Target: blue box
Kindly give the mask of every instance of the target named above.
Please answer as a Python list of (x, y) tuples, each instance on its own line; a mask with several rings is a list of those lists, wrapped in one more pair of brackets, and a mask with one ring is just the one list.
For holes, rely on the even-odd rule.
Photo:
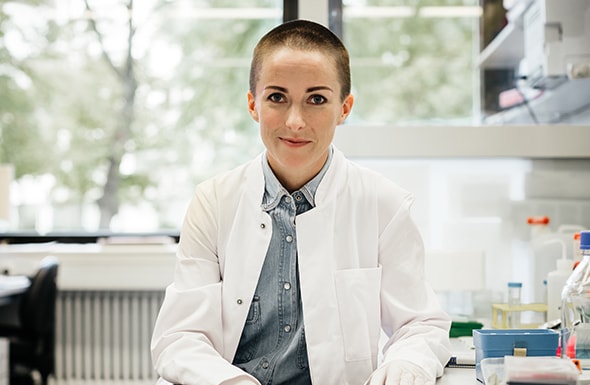
[(482, 359), (490, 357), (503, 357), (509, 355), (522, 354), (528, 356), (556, 356), (559, 342), (559, 332), (547, 329), (508, 329), (504, 330), (488, 329), (480, 329), (478, 330), (473, 330), (473, 341), (476, 352), (476, 377), (480, 382), (484, 382), (482, 376), (480, 362)]

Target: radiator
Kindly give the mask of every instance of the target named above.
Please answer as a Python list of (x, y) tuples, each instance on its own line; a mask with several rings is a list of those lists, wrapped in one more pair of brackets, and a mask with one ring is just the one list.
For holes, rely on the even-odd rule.
[(60, 291), (56, 306), (56, 360), (55, 383), (64, 385), (105, 384), (154, 385), (157, 378), (152, 366), (149, 347), (153, 326), (164, 295), (163, 291)]

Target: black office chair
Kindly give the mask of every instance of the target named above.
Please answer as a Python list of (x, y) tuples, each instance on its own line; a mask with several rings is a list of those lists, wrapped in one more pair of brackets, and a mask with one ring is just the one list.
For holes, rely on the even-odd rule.
[(57, 292), (56, 280), (58, 271), (58, 261), (53, 257), (46, 257), (41, 262), (37, 271), (31, 278), (31, 284), (21, 298), (18, 307), (18, 324), (11, 328), (0, 328), (0, 335), (9, 339), (9, 372), (11, 385), (30, 384), (39, 384), (47, 385), (49, 376), (55, 373), (55, 312)]

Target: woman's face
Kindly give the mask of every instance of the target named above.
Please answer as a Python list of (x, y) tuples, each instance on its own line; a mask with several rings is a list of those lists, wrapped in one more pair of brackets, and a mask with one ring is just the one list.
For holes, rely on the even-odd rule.
[(249, 111), (254, 120), (259, 122), (262, 140), (266, 148), (269, 164), (281, 182), (290, 190), (298, 189), (315, 176), (321, 169), (327, 158), (329, 148), (334, 136), (336, 126), (344, 121), (349, 114), (353, 104), (353, 98), (349, 95), (344, 101), (340, 100), (341, 87), (334, 60), (329, 56), (319, 51), (306, 51), (282, 48), (271, 53), (261, 64), (259, 78), (255, 91), (257, 95), (248, 94)]

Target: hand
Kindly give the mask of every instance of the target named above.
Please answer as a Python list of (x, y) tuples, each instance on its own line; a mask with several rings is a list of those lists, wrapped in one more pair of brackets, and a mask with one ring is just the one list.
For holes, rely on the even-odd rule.
[(408, 361), (397, 360), (385, 364), (374, 372), (370, 378), (368, 385), (435, 385), (435, 379), (430, 377), (424, 370), (415, 364)]

